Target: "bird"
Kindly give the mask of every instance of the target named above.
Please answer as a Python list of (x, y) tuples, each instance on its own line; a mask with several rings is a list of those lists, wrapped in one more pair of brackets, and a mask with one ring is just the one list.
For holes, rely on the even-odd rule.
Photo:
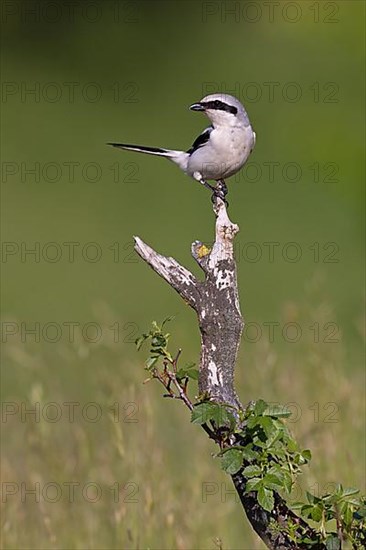
[[(226, 202), (226, 196), (228, 191), (225, 180), (235, 174), (244, 166), (256, 143), (256, 134), (253, 130), (246, 111), (244, 107), (236, 97), (223, 93), (214, 93), (204, 97), (199, 101), (189, 106), (192, 111), (202, 112), (209, 118), (211, 125), (202, 132), (195, 140), (190, 148), (186, 151), (176, 150), (123, 143), (107, 143), (107, 145), (124, 150), (132, 151), (164, 157), (175, 163), (182, 171), (212, 191), (213, 202), (217, 196)], [(216, 185), (209, 184), (208, 180), (214, 180)]]

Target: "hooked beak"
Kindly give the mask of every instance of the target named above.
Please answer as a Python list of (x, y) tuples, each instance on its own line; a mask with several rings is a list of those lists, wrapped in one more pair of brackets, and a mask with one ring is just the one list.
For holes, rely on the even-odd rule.
[(204, 111), (205, 109), (205, 107), (200, 103), (193, 103), (189, 108), (194, 111)]

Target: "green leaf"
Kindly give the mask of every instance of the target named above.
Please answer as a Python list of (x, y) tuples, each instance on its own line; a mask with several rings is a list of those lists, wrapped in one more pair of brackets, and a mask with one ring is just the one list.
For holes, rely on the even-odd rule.
[(266, 511), (270, 512), (273, 510), (274, 504), (274, 498), (273, 491), (264, 487), (265, 486), (261, 486), (258, 491), (258, 493), (257, 498), (259, 503)]
[(243, 475), (248, 478), (252, 478), (256, 476), (260, 476), (262, 473), (262, 471), (260, 467), (256, 465), (252, 465), (245, 467), (243, 471)]
[(179, 369), (178, 370), (176, 374), (176, 379), (177, 377), (178, 381), (183, 379), (184, 378), (188, 377), (188, 373), (186, 369), (183, 367)]
[(250, 429), (254, 429), (258, 427), (258, 422), (261, 417), (252, 416), (248, 418), (247, 423), (247, 428)]
[(343, 495), (343, 488), (342, 484), (338, 483), (334, 492), (334, 494), (340, 497)]
[(187, 373), (188, 377), (194, 380), (198, 380), (199, 376), (199, 370), (197, 369), (189, 369)]
[(188, 378), (192, 379), (197, 380), (199, 375), (199, 371), (190, 367), (186, 366), (179, 369), (176, 374), (178, 381), (182, 380), (184, 378)]
[(306, 545), (307, 545), (306, 548), (309, 547), (309, 549), (314, 546), (318, 546), (320, 541), (319, 540), (315, 540), (307, 536), (303, 537), (305, 538), (301, 538), (301, 542)]
[(311, 452), (309, 449), (304, 449), (301, 454), (304, 459), (306, 462), (306, 463), (310, 461), (312, 457)]
[(227, 412), (227, 420), (229, 424), (229, 426), (228, 426), (231, 432), (234, 432), (237, 424), (236, 419), (232, 413), (228, 411)]
[(263, 480), (263, 483), (266, 488), (275, 490), (276, 491), (283, 487), (283, 483), (282, 480), (279, 480), (278, 477), (272, 474), (266, 474)]
[(342, 517), (344, 522), (347, 527), (350, 527), (352, 523), (353, 517), (353, 511), (351, 506), (347, 504), (345, 507), (345, 509), (343, 511)]
[(219, 426), (223, 426), (228, 419), (228, 417), (227, 412), (224, 406), (217, 404), (210, 404), (210, 420), (214, 422)]
[(271, 448), (270, 451), (271, 455), (273, 455), (273, 457), (277, 458), (281, 464), (285, 464), (286, 462), (286, 453), (284, 449), (280, 448)]
[(347, 502), (347, 503), (352, 505), (356, 507), (359, 507), (361, 505), (360, 500), (360, 499), (347, 498), (345, 502)]
[(275, 443), (281, 439), (282, 435), (282, 430), (279, 430), (275, 424), (274, 423), (272, 433), (268, 436), (267, 443), (267, 447), (268, 449), (272, 447)]
[(298, 501), (296, 502), (292, 502), (290, 506), (292, 510), (301, 510), (303, 506), (304, 506), (302, 502), (298, 502)]
[(328, 535), (326, 541), (326, 549), (329, 550), (340, 550), (341, 548), (341, 542), (338, 537), (337, 534), (333, 533), (332, 533)]
[(258, 453), (252, 449), (253, 445), (252, 444), (248, 444), (247, 446), (242, 449), (243, 458), (250, 461), (253, 460), (254, 460), (258, 457)]
[(244, 416), (246, 419), (253, 415), (256, 403), (254, 401), (250, 401), (245, 408), (244, 412)]
[(201, 424), (201, 425), (206, 423), (210, 419), (211, 409), (211, 404), (207, 402), (205, 402), (194, 406), (194, 407), (191, 414), (191, 422), (194, 423)]
[(288, 471), (283, 471), (284, 475), (283, 486), (285, 491), (289, 494), (291, 493), (293, 485), (293, 481), (291, 475)]
[(256, 437), (253, 437), (253, 442), (255, 445), (256, 446), (262, 449), (264, 449), (266, 446), (266, 441), (264, 442), (260, 440), (258, 436), (254, 436)]
[(208, 402), (204, 402), (194, 406), (192, 413), (191, 420), (192, 424), (193, 423), (203, 424), (209, 421), (215, 422), (218, 426), (222, 426), (226, 422), (228, 423), (230, 419), (228, 414), (224, 406), (214, 403)]
[(135, 344), (137, 348), (138, 352), (140, 350), (144, 342), (148, 339), (148, 335), (147, 334), (143, 334), (135, 340)]
[(301, 515), (305, 517), (308, 517), (310, 514), (313, 508), (313, 505), (311, 504), (306, 504), (302, 506), (301, 511)]
[(247, 481), (245, 489), (245, 493), (248, 493), (252, 491), (257, 491), (262, 484), (262, 479), (260, 478), (255, 478), (252, 478)]
[(314, 505), (316, 506), (313, 506), (311, 511), (310, 514), (309, 514), (312, 519), (317, 522), (321, 521), (323, 513), (323, 509), (318, 505)]
[(262, 417), (258, 419), (258, 423), (263, 429), (267, 438), (271, 438), (272, 439), (276, 434), (277, 436), (277, 430), (272, 418), (270, 417)]
[(272, 475), (275, 476), (278, 481), (282, 483), (284, 479), (285, 476), (288, 472), (282, 468), (280, 464), (274, 464), (272, 467), (267, 470), (266, 474)]
[[(295, 453), (292, 460), (295, 465), (299, 466), (303, 465), (307, 463), (307, 461), (303, 456), (303, 455), (299, 453)], [(300, 472), (300, 469), (299, 470)]]
[[(198, 423), (202, 424), (210, 421), (214, 422), (218, 427), (228, 427), (232, 430), (235, 428), (236, 422), (234, 417), (232, 413), (227, 411), (226, 406), (220, 404), (209, 402), (204, 402), (195, 406), (192, 412), (192, 422)], [(193, 414), (196, 409), (198, 410)]]
[(345, 488), (343, 491), (342, 497), (347, 497), (349, 496), (358, 494), (360, 492), (359, 489), (351, 488)]
[(277, 405), (273, 404), (275, 405), (269, 405), (262, 413), (263, 416), (268, 416), (276, 418), (287, 418), (291, 416), (292, 412), (283, 405)]
[(167, 343), (167, 342), (164, 336), (160, 334), (156, 334), (158, 335), (154, 335), (151, 342), (152, 346), (160, 349), (160, 348), (164, 349), (166, 347)]
[(289, 437), (287, 442), (287, 446), (288, 452), (293, 453), (299, 451), (299, 447), (297, 443), (293, 438)]
[(268, 408), (268, 405), (264, 400), (260, 399), (255, 403), (254, 410), (254, 414), (257, 416), (262, 416), (264, 411)]
[(229, 474), (232, 475), (238, 472), (241, 468), (243, 464), (243, 457), (241, 451), (236, 449), (230, 449), (226, 452), (225, 452), (221, 459), (221, 466), (224, 471)]
[(154, 365), (155, 365), (159, 358), (159, 357), (154, 356), (156, 357), (149, 357), (146, 362), (146, 367), (144, 367), (148, 370), (151, 370)]

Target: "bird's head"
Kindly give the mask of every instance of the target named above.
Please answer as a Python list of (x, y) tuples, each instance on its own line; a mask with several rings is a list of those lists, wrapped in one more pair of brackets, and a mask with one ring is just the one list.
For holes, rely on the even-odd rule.
[(238, 99), (228, 94), (217, 93), (215, 94), (211, 94), (206, 96), (198, 102), (190, 106), (191, 110), (204, 112), (212, 122), (214, 126), (234, 126), (240, 123), (245, 125), (249, 125), (249, 120), (246, 112), (243, 106)]

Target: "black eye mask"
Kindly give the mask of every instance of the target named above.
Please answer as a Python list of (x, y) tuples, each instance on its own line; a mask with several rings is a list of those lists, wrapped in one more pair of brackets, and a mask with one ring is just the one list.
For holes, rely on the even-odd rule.
[(205, 109), (220, 110), (228, 112), (235, 115), (237, 114), (238, 110), (236, 107), (229, 105), (219, 100), (213, 100), (215, 101), (201, 102), (201, 105), (205, 107)]

